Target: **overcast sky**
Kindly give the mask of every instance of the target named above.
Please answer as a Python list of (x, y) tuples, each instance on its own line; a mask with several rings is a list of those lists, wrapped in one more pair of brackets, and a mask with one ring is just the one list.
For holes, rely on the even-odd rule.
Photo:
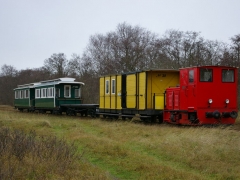
[(48, 58), (54, 53), (64, 53), (69, 60), (73, 53), (81, 55), (85, 49), (89, 41), (89, 37), (98, 33), (105, 34), (111, 31), (115, 31), (118, 24), (125, 22), (132, 26), (139, 26), (159, 35), (160, 36), (164, 34), (166, 30), (173, 29), (181, 31), (193, 31), (200, 32), (205, 39), (222, 41), (230, 44), (229, 39), (235, 35), (240, 34), (240, 0), (0, 0), (0, 67), (5, 64), (14, 66), (18, 70), (30, 68), (38, 68), (43, 66), (44, 60)]

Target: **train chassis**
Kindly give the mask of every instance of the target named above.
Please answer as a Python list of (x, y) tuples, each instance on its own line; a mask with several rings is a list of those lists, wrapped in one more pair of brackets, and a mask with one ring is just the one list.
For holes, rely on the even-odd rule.
[(75, 115), (79, 114), (82, 116), (87, 116), (96, 117), (98, 116), (97, 111), (98, 113), (98, 104), (65, 104), (67, 105), (62, 105), (58, 107), (54, 108), (47, 108), (29, 107), (14, 107), (17, 109), (22, 112), (22, 111), (27, 110), (27, 112), (36, 112), (43, 113), (50, 112), (50, 114), (59, 114), (66, 113), (66, 115), (73, 116), (77, 116)]

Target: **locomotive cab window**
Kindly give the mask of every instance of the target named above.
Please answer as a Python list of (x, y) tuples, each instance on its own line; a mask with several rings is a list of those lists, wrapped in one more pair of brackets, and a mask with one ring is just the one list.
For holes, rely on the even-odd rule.
[(222, 70), (222, 82), (234, 82), (234, 70)]
[(203, 69), (200, 69), (200, 82), (212, 82), (213, 80), (213, 73), (212, 69), (205, 68), (201, 68)]
[(189, 70), (189, 82), (194, 82), (194, 70)]

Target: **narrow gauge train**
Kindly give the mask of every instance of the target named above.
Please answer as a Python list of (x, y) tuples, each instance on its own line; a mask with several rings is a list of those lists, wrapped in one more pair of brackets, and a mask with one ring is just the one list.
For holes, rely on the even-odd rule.
[(84, 84), (80, 82), (75, 82), (73, 78), (62, 78), (18, 86), (15, 90), (15, 107), (21, 110), (27, 109), (29, 111), (33, 111), (37, 110), (41, 112), (50, 111), (50, 112), (60, 114), (64, 112), (69, 115), (75, 115), (79, 113), (82, 115), (90, 115), (93, 117), (97, 115), (118, 119), (119, 117), (123, 119), (136, 116), (145, 121), (159, 122), (160, 123), (165, 122), (174, 124), (191, 125), (216, 124), (233, 124), (238, 116), (237, 99), (237, 75), (238, 69), (233, 67), (219, 66), (200, 66), (196, 67), (182, 68), (179, 70), (149, 70), (130, 73), (104, 76), (100, 77), (100, 81), (99, 104), (82, 104), (81, 93), (81, 89)]
[(36, 111), (40, 111), (38, 112), (44, 113), (48, 111), (54, 114), (60, 114), (64, 112), (69, 115), (76, 115), (78, 112), (82, 115), (88, 115), (95, 116), (97, 107), (98, 109), (98, 104), (82, 104), (81, 89), (84, 83), (80, 82), (75, 82), (75, 78), (61, 78), (57, 79), (49, 80), (35, 83), (20, 85), (14, 89), (15, 94), (14, 105), (17, 109), (21, 111), (26, 110), (31, 112)]
[(137, 114), (142, 120), (164, 122), (176, 124), (189, 125), (218, 124), (233, 124), (238, 116), (237, 99), (237, 75), (238, 69), (233, 67), (219, 66), (201, 66), (197, 67), (182, 68), (179, 71), (175, 70), (152, 70), (116, 75), (112, 75), (100, 77), (100, 96), (99, 113), (106, 117), (118, 118), (120, 115), (122, 118), (131, 117)]

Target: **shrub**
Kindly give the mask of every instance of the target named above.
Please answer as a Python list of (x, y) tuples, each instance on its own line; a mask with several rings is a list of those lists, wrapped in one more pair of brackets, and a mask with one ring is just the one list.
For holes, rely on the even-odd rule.
[(63, 139), (58, 140), (56, 137), (51, 137), (37, 136), (35, 132), (31, 131), (27, 134), (20, 130), (11, 130), (8, 128), (0, 128), (0, 179), (40, 179), (63, 178), (67, 176), (70, 176), (68, 172), (72, 169), (74, 169), (74, 165), (80, 157), (77, 153), (77, 147), (73, 143), (71, 144), (66, 143)]

